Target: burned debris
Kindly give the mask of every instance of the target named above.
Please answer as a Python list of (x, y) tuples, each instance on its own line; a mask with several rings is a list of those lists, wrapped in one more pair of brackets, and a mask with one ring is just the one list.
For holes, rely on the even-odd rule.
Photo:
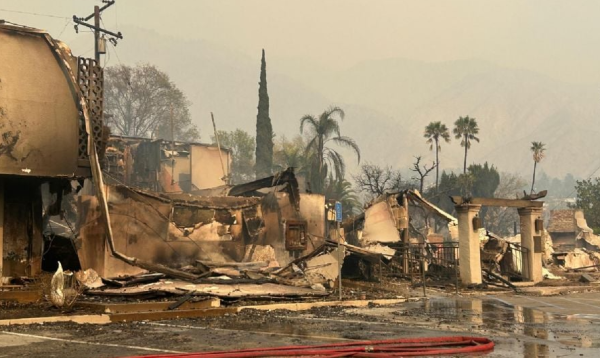
[[(43, 296), (55, 306), (65, 311), (77, 306), (111, 311), (111, 321), (169, 317), (169, 311), (184, 311), (222, 309), (218, 314), (240, 311), (231, 307), (262, 301), (334, 301), (383, 297), (395, 300), (428, 295), (428, 289), (440, 294), (457, 294), (465, 288), (515, 288), (516, 281), (539, 283), (557, 267), (575, 271), (598, 269), (600, 262), (600, 240), (586, 224), (582, 212), (553, 213), (547, 236), (541, 223), (543, 194), (529, 194), (520, 199), (502, 199), (454, 197), (456, 216), (444, 211), (414, 189), (385, 192), (366, 204), (361, 213), (343, 218), (339, 202), (326, 200), (326, 195), (311, 192), (306, 174), (291, 167), (242, 183), (232, 183), (232, 151), (219, 145), (171, 140), (111, 135), (103, 123), (103, 70), (96, 60), (73, 57), (68, 47), (42, 31), (0, 23), (0, 42), (3, 49), (21, 48), (24, 56), (39, 58), (44, 67), (15, 59), (0, 64), (0, 109), (2, 142), (0, 146), (0, 223), (3, 287), (23, 300)], [(483, 205), (517, 208), (521, 221), (519, 237), (501, 238), (486, 230), (477, 213)], [(132, 301), (146, 312), (124, 312)], [(33, 80), (40, 84), (30, 92), (20, 86)], [(420, 188), (432, 167), (421, 173)], [(147, 318), (154, 309), (161, 315)], [(342, 111), (333, 107), (329, 115)]]

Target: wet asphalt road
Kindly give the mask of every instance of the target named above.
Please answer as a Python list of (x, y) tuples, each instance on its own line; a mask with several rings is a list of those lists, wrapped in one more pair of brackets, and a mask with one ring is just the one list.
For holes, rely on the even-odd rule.
[(448, 335), (483, 335), (496, 341), (496, 349), (486, 357), (600, 357), (600, 294), (589, 293), (549, 297), (491, 295), (475, 298), (453, 298), (441, 297), (387, 307), (314, 309), (308, 312), (248, 312), (220, 318), (128, 323), (101, 326), (68, 324), (53, 324), (13, 327), (0, 330), (0, 357), (122, 357), (163, 353), (188, 352), (296, 344), (316, 344), (357, 339), (382, 339)]

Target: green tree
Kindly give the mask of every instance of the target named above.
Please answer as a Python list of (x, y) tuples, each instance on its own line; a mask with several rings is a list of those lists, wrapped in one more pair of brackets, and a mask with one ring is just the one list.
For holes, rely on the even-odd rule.
[(449, 213), (454, 213), (454, 205), (450, 199), (451, 196), (455, 196), (462, 195), (461, 185), (461, 181), (459, 177), (455, 174), (453, 172), (447, 173), (443, 171), (440, 178), (440, 183), (438, 191), (435, 195), (430, 197), (436, 204), (439, 207), (443, 210)]
[(450, 137), (449, 130), (446, 125), (441, 123), (440, 121), (430, 122), (425, 128), (424, 137), (428, 139), (426, 142), (430, 144), (430, 151), (435, 147), (436, 164), (436, 190), (438, 190), (439, 182), (439, 153), (441, 150), (441, 145), (440, 141), (443, 140), (447, 143), (451, 142), (450, 141)]
[[(481, 197), (494, 197), (494, 194), (500, 183), (500, 175), (496, 168), (486, 162), (484, 165), (476, 164), (470, 165), (466, 174), (457, 175), (453, 173), (447, 173), (443, 171), (441, 176), (439, 190), (437, 194), (432, 196), (428, 195), (427, 197), (436, 202), (439, 207), (450, 213), (454, 211), (454, 205), (448, 197), (452, 196)], [(486, 208), (481, 209), (480, 216), (485, 218)]]
[(291, 140), (288, 140), (284, 135), (275, 143), (274, 152), (274, 169), (279, 170), (284, 170), (290, 167), (294, 167), (296, 174), (303, 175), (307, 175), (309, 162), (305, 154), (306, 143), (302, 137), (298, 135)]
[[(231, 174), (230, 178), (232, 184), (237, 184), (252, 181), (254, 177), (254, 162), (255, 140), (249, 133), (240, 129), (237, 129), (233, 131), (218, 131), (219, 141), (222, 147), (227, 148), (232, 152)], [(216, 144), (215, 136), (212, 136), (212, 142)]]
[(571, 207), (584, 210), (585, 215), (588, 225), (596, 230), (600, 227), (600, 178), (595, 178), (594, 180), (590, 179), (576, 181), (575, 189), (577, 194), (576, 203)]
[(134, 67), (121, 65), (105, 68), (105, 86), (104, 91), (105, 105), (108, 121), (107, 121), (112, 133), (126, 136), (160, 138), (170, 140), (172, 136), (171, 129), (171, 118), (173, 121), (173, 134), (176, 140), (187, 141), (194, 141), (199, 140), (200, 136), (198, 129), (192, 122), (189, 110), (190, 103), (182, 91), (172, 82), (167, 74), (159, 70), (156, 66), (148, 64), (141, 64)]
[(473, 178), (472, 185), (469, 189), (471, 196), (489, 198), (494, 197), (494, 194), (500, 182), (500, 175), (496, 168), (492, 165), (488, 165), (486, 161), (483, 165), (477, 164), (473, 164), (468, 167), (468, 172)]
[(259, 98), (257, 119), (256, 128), (256, 161), (255, 168), (256, 178), (266, 177), (272, 173), (273, 159), (273, 131), (270, 117), (269, 116), (269, 98), (267, 90), (266, 63), (264, 48), (262, 52), (261, 67), (259, 87)]
[(533, 155), (534, 164), (533, 175), (531, 190), (532, 195), (534, 191), (534, 186), (536, 178), (536, 168), (538, 163), (542, 161), (542, 160), (545, 156), (545, 144), (541, 142), (537, 142), (533, 141), (530, 150), (532, 151)]
[(343, 120), (345, 115), (343, 110), (338, 107), (331, 107), (322, 113), (318, 118), (312, 115), (305, 115), (300, 120), (300, 132), (303, 133), (306, 127), (309, 136), (308, 143), (305, 149), (305, 154), (311, 161), (310, 174), (312, 189), (314, 192), (323, 193), (325, 188), (326, 181), (328, 173), (335, 174), (335, 179), (343, 179), (345, 171), (345, 164), (343, 156), (338, 152), (328, 146), (331, 143), (352, 149), (357, 155), (358, 162), (360, 162), (360, 149), (354, 140), (345, 136), (341, 136), (339, 121)]
[[(500, 175), (496, 168), (492, 165), (488, 165), (487, 161), (483, 165), (477, 164), (473, 164), (468, 167), (468, 174), (471, 178), (470, 187), (468, 190), (472, 197), (477, 197), (490, 198), (494, 197), (496, 191), (500, 183)], [(485, 219), (489, 208), (484, 206), (481, 209), (479, 214), (481, 218)]]
[(460, 145), (465, 148), (463, 174), (466, 174), (467, 170), (467, 153), (471, 146), (471, 142), (473, 141), (479, 142), (479, 138), (475, 136), (479, 133), (479, 128), (475, 118), (471, 118), (468, 116), (464, 117), (460, 117), (455, 121), (454, 126), (453, 133), (456, 139), (461, 139)]

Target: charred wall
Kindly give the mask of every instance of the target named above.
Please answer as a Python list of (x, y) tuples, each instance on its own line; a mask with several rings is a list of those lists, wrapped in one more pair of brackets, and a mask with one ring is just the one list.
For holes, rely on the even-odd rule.
[(0, 189), (3, 193), (3, 203), (1, 203), (3, 210), (3, 221), (2, 272), (3, 277), (35, 276), (41, 272), (41, 265), (43, 245), (42, 230), (42, 203), (40, 186), (41, 182), (36, 178), (4, 177), (0, 179), (2, 183)]
[(7, 174), (42, 177), (60, 176), (69, 177), (84, 173), (89, 176), (89, 171), (81, 171), (79, 164), (80, 128), (80, 117), (77, 96), (75, 92), (77, 84), (73, 82), (77, 67), (69, 69), (67, 66), (75, 64), (64, 48), (60, 46), (42, 31), (0, 25), (0, 174)]
[[(325, 199), (323, 195), (317, 194), (300, 194), (300, 199), (299, 212), (291, 201), (288, 193), (273, 193), (266, 196), (263, 200), (261, 207), (265, 228), (257, 245), (270, 246), (273, 248), (275, 257), (280, 265), (285, 265), (291, 261), (314, 250), (324, 242), (325, 238)], [(304, 223), (306, 228), (306, 235), (304, 249), (290, 249), (286, 247), (286, 240), (289, 239), (289, 233), (290, 223)], [(249, 257), (249, 261), (253, 259), (253, 257)]]
[[(280, 265), (285, 265), (296, 257), (308, 253), (324, 241), (324, 196), (314, 194), (302, 194), (298, 212), (286, 193), (270, 194), (263, 198), (249, 197), (200, 197), (182, 194), (159, 196), (138, 192), (124, 186), (107, 186), (108, 198), (112, 229), (117, 250), (128, 256), (173, 267), (179, 267), (192, 264), (197, 260), (220, 261), (254, 261), (277, 260)], [(105, 277), (139, 273), (140, 269), (126, 264), (111, 257), (107, 246), (97, 201), (93, 196), (80, 196), (78, 207), (80, 219), (78, 224), (80, 240), (77, 245), (82, 268), (92, 268)], [(286, 224), (290, 222), (302, 222), (306, 224), (306, 247), (302, 250), (286, 250)]]

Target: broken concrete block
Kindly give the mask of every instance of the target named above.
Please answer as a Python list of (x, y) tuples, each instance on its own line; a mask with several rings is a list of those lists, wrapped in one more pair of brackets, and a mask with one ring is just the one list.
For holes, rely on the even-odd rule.
[(585, 253), (578, 249), (574, 251), (568, 253), (565, 257), (565, 267), (568, 269), (577, 269), (592, 266), (596, 263), (590, 258), (589, 254)]
[(579, 282), (587, 283), (591, 283), (596, 281), (593, 277), (588, 274), (582, 274), (579, 279)]

